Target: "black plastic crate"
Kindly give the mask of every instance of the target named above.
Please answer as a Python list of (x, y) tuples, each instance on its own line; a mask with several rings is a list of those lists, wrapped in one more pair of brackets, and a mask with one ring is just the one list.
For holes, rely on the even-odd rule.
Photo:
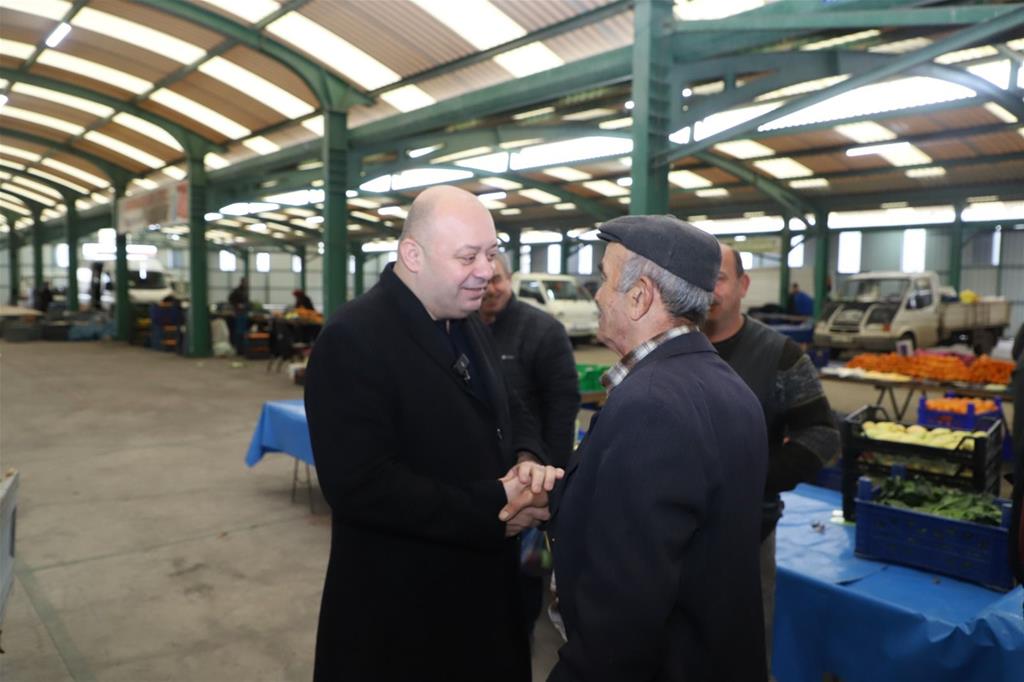
[(844, 517), (852, 521), (857, 513), (854, 503), (858, 478), (864, 474), (882, 477), (890, 475), (894, 464), (903, 465), (911, 473), (945, 486), (981, 492), (999, 493), (1000, 457), (1004, 432), (1002, 422), (997, 415), (977, 425), (977, 431), (986, 431), (986, 437), (971, 437), (974, 442), (973, 451), (958, 449), (952, 450), (919, 444), (887, 441), (869, 438), (864, 434), (863, 424), (868, 421), (892, 421), (883, 407), (872, 405), (863, 407), (847, 416), (842, 425), (843, 456), (842, 460), (843, 474), (842, 488)]

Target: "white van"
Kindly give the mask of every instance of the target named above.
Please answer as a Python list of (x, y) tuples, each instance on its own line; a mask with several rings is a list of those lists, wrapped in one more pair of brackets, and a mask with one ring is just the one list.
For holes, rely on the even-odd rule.
[[(129, 301), (133, 304), (144, 304), (157, 303), (174, 293), (170, 279), (159, 260), (150, 258), (135, 260), (130, 258), (127, 262), (128, 272), (128, 291)], [(116, 301), (115, 269), (117, 265), (112, 261), (100, 261), (104, 266), (101, 282), (102, 289), (101, 302), (106, 309), (112, 308)], [(79, 300), (81, 304), (87, 305), (91, 302), (90, 291), (92, 263), (87, 263), (78, 269)]]
[(598, 327), (598, 308), (588, 291), (579, 285), (575, 277), (568, 275), (555, 275), (539, 273), (515, 273), (512, 277), (513, 291), (520, 300), (551, 314), (564, 325), (569, 336), (574, 342), (588, 340), (596, 334)]

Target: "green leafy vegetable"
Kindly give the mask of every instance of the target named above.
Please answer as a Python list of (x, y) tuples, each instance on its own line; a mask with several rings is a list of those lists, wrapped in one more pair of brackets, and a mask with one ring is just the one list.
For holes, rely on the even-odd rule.
[(872, 500), (893, 507), (904, 508), (957, 520), (997, 526), (1001, 525), (1002, 511), (991, 494), (960, 491), (933, 484), (926, 480), (916, 477), (904, 479), (892, 477), (883, 480), (879, 493)]

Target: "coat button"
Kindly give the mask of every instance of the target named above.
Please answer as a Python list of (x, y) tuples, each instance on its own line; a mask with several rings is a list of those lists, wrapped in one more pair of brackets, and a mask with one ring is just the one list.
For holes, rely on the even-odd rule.
[(503, 440), (503, 432), (502, 430), (499, 426), (496, 430), (496, 434), (499, 441)]

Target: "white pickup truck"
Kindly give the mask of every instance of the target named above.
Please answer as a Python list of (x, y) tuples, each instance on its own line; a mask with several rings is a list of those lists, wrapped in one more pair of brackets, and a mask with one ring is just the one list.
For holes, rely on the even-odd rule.
[(894, 350), (898, 341), (908, 341), (915, 348), (929, 347), (942, 343), (963, 342), (971, 345), (977, 353), (989, 353), (1009, 322), (1009, 301), (1000, 297), (981, 297), (972, 303), (960, 302), (952, 288), (941, 286), (937, 273), (868, 272), (852, 276), (845, 283), (839, 299), (828, 303), (814, 329), (813, 344), (838, 350), (859, 349), (878, 351)]

